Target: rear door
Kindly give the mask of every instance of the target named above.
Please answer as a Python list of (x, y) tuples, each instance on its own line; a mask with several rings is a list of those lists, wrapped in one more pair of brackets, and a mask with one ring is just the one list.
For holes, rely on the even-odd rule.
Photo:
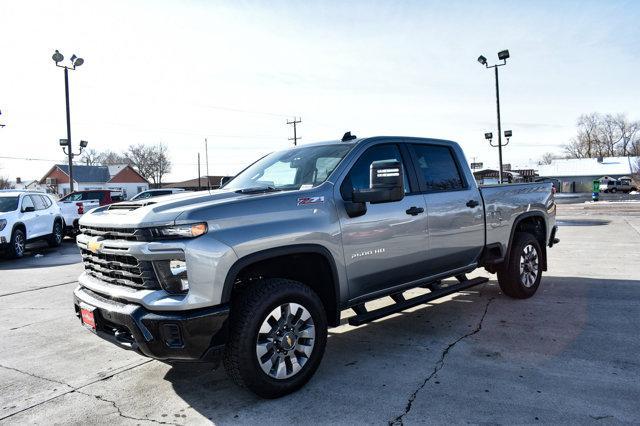
[(464, 158), (461, 152), (454, 151), (454, 145), (443, 142), (434, 141), (429, 143), (415, 143), (410, 145), (415, 168), (426, 206), (429, 238), (429, 248), (427, 256), (431, 275), (465, 267), (477, 261), (484, 246), (484, 214), (481, 196), (469, 173), (465, 174), (460, 159)]
[(345, 261), (349, 282), (350, 299), (385, 290), (422, 276), (428, 241), (426, 231), (426, 216), (424, 212), (425, 204), (423, 196), (418, 192), (417, 181), (412, 170), (406, 167), (410, 160), (401, 154), (400, 145), (393, 143), (385, 143), (368, 147), (358, 158), (340, 184), (340, 195), (344, 201), (350, 200), (351, 188), (360, 189), (369, 188), (370, 178), (370, 166), (373, 161), (388, 160), (397, 160), (403, 163), (405, 174), (405, 196), (402, 201), (373, 204), (367, 202), (367, 213), (358, 217), (349, 217), (343, 206), (338, 208), (341, 226)]
[(53, 218), (49, 215), (45, 201), (41, 196), (33, 193), (30, 197), (35, 207), (35, 218), (33, 228), (34, 226), (34, 234), (37, 234), (39, 236), (45, 235), (51, 233)]

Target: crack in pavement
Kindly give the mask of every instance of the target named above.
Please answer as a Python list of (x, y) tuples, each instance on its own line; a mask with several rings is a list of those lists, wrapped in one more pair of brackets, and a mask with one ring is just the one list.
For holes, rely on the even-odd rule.
[(486, 304), (482, 315), (475, 329), (472, 331), (463, 335), (451, 343), (444, 349), (434, 367), (433, 371), (423, 381), (409, 397), (403, 413), (399, 415), (387, 423), (390, 425), (403, 425), (403, 420), (406, 415), (408, 415), (418, 394), (437, 373), (444, 367), (445, 359), (451, 349), (459, 342), (477, 333), (482, 329), (482, 325), (488, 311), (489, 306), (496, 297), (491, 297)]
[(47, 286), (39, 287), (31, 289), (23, 290), (10, 293), (2, 294), (0, 294), (0, 298), (24, 293), (36, 291), (44, 289), (48, 289), (51, 288), (70, 284), (79, 282), (77, 280), (77, 279), (72, 281), (61, 283), (55, 284)]
[(10, 367), (0, 365), (1, 367), (21, 373), (26, 375), (66, 386), (70, 388), (70, 390), (46, 399), (17, 411), (4, 417), (0, 417), (0, 421), (5, 420), (19, 414), (66, 395), (76, 392), (87, 395), (89, 395), (79, 390), (99, 382), (108, 380), (117, 375), (147, 364), (153, 361), (153, 359), (149, 359), (141, 363), (122, 370), (120, 370), (78, 387), (74, 387), (68, 384), (36, 375)]
[(126, 419), (138, 421), (145, 421), (165, 425), (172, 425), (181, 426), (177, 423), (167, 422), (148, 418), (149, 417), (141, 418), (135, 417), (124, 414), (120, 408), (115, 401), (106, 398), (102, 396), (83, 392), (76, 390), (75, 392), (88, 396), (93, 397), (101, 401), (109, 403), (115, 408), (119, 417)]
[(66, 383), (45, 377), (41, 376), (18, 369), (0, 364), (0, 368), (5, 368), (3, 369), (14, 371), (28, 376), (58, 384), (69, 387), (69, 388), (73, 390), (73, 386), (70, 385)]

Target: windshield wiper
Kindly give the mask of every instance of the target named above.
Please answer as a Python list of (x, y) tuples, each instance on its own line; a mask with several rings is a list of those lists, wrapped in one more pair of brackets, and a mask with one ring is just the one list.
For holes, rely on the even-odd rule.
[(271, 186), (262, 186), (260, 187), (256, 187), (244, 188), (236, 191), (236, 193), (249, 194), (258, 193), (273, 192), (277, 192), (281, 190)]

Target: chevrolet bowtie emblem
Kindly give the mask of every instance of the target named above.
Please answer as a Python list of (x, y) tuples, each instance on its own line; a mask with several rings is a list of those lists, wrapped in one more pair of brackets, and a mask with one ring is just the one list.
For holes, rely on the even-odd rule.
[(89, 241), (87, 245), (87, 249), (93, 253), (95, 254), (99, 253), (99, 252), (102, 247), (102, 242), (100, 241)]

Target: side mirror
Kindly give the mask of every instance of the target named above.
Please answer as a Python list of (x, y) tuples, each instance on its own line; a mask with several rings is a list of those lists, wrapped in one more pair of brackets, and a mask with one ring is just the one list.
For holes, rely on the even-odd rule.
[(354, 190), (353, 193), (352, 201), (356, 203), (364, 203), (369, 202), (373, 204), (380, 203), (400, 201), (404, 198), (404, 174), (402, 164), (396, 160), (383, 160), (372, 162), (370, 168), (370, 189)]
[(370, 168), (370, 184), (368, 189), (360, 190), (352, 190), (351, 200), (345, 202), (345, 209), (349, 217), (356, 217), (364, 215), (367, 211), (367, 202), (374, 204), (388, 202), (399, 201), (404, 198), (404, 174), (402, 164), (396, 160), (384, 160), (372, 162)]
[(27, 206), (29, 207), (24, 207), (22, 210), (22, 212), (26, 213), (27, 212), (35, 212), (35, 207), (31, 206)]
[(220, 183), (220, 187), (222, 187), (227, 183), (233, 179), (233, 177), (231, 176), (225, 176), (221, 178)]

